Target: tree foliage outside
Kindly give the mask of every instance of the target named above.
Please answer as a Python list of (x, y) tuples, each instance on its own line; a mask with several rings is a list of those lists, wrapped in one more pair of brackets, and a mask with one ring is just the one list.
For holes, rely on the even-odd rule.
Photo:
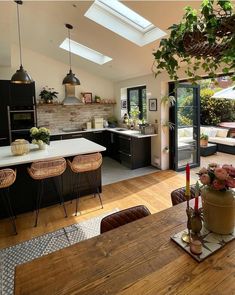
[[(215, 92), (215, 91), (209, 88), (204, 88), (200, 90), (200, 101), (201, 105), (200, 122), (201, 125), (208, 125), (217, 126), (221, 122), (231, 122), (235, 121), (235, 100), (211, 98)], [(181, 102), (181, 106), (178, 111), (178, 126), (193, 126), (193, 115), (192, 100), (192, 96), (187, 96)]]

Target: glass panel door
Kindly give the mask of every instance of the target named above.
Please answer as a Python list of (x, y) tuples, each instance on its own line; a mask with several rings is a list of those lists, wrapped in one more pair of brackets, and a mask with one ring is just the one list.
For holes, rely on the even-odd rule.
[(178, 84), (175, 90), (176, 103), (175, 104), (175, 119), (174, 140), (175, 144), (174, 149), (174, 167), (176, 171), (184, 170), (187, 163), (189, 163), (191, 167), (198, 167), (200, 164), (200, 113), (199, 86), (195, 86), (190, 84)]

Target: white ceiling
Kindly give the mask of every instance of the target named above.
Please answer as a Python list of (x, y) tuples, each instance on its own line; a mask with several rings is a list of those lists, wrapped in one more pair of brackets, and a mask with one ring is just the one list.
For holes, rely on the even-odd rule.
[[(138, 46), (90, 20), (83, 15), (94, 1), (25, 1), (20, 8), (20, 17), (22, 46), (33, 50), (65, 63), (68, 63), (68, 53), (58, 47), (67, 36), (67, 29), (65, 29), (64, 24), (69, 23), (75, 27), (71, 32), (71, 39), (113, 58), (113, 60), (103, 65), (98, 65), (94, 63), (75, 55), (72, 55), (72, 65), (87, 71), (114, 81), (119, 81), (151, 73), (151, 68), (153, 61), (153, 57), (152, 52), (160, 45), (158, 40), (142, 47)], [(167, 31), (167, 28), (173, 24), (179, 22), (183, 14), (183, 8), (188, 5), (195, 7), (199, 7), (201, 1), (121, 1), (126, 5), (147, 19), (161, 29)], [(18, 44), (16, 9), (16, 4), (12, 1), (0, 1), (0, 65), (10, 65), (10, 45), (12, 42)]]

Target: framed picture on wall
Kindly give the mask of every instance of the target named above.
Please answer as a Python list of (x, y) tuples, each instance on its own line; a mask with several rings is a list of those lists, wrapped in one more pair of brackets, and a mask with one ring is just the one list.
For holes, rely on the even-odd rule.
[(127, 100), (121, 100), (121, 109), (125, 110), (124, 109), (126, 110), (127, 108)]
[(155, 98), (151, 98), (153, 99), (149, 99), (149, 111), (157, 111), (157, 99)]
[(84, 93), (82, 93), (84, 100), (85, 103), (92, 103), (92, 93), (86, 92)]

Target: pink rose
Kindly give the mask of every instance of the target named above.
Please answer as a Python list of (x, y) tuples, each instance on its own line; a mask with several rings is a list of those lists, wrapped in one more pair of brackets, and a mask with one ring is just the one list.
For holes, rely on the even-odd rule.
[(231, 188), (235, 188), (235, 179), (231, 177), (229, 177), (226, 181), (226, 186)]
[(212, 184), (212, 187), (216, 190), (220, 190), (225, 189), (225, 182), (215, 179)]
[(206, 168), (204, 167), (200, 169), (198, 174), (200, 175), (201, 174), (207, 174), (208, 172)]
[(218, 180), (226, 180), (229, 176), (228, 172), (226, 170), (222, 168), (215, 168), (214, 173), (216, 178), (218, 178)]
[(209, 185), (211, 181), (210, 176), (207, 174), (203, 174), (199, 176), (199, 178), (202, 184), (205, 185)]

